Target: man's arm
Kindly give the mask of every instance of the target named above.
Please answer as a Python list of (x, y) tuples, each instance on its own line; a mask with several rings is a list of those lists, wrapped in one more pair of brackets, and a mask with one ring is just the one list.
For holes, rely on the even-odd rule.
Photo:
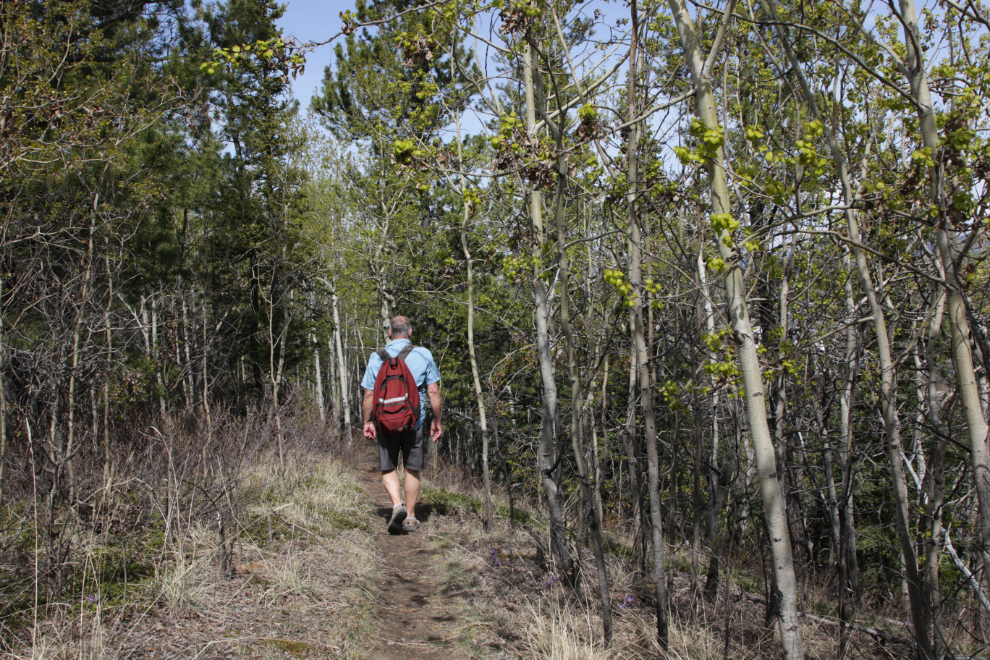
[(433, 414), (433, 418), (431, 426), (431, 439), (435, 442), (439, 439), (442, 433), (441, 414), (441, 401), (439, 383), (432, 383), (427, 386), (427, 392), (432, 410)]
[(376, 428), (371, 419), (373, 408), (373, 400), (374, 394), (373, 390), (365, 389), (364, 394), (362, 408), (363, 406), (363, 436), (369, 439), (376, 439)]

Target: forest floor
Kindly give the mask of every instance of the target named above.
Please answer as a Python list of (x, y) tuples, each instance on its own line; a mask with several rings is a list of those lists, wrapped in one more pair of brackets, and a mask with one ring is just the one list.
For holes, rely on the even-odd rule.
[[(538, 515), (524, 508), (516, 511), (517, 525), (508, 525), (508, 510), (500, 504), (494, 529), (483, 530), (478, 493), (449, 471), (427, 466), (418, 517), (423, 525), (414, 533), (391, 537), (385, 530), (391, 507), (369, 451), (344, 458), (322, 458), (296, 462), (277, 480), (272, 467), (260, 467), (246, 483), (229, 571), (218, 573), (216, 530), (192, 524), (184, 530), (184, 541), (145, 581), (134, 584), (131, 599), (106, 604), (98, 585), (82, 590), (78, 600), (17, 634), (8, 658), (177, 658), (226, 659), (325, 658), (412, 660), (539, 658), (562, 660), (658, 657), (650, 585), (635, 576), (617, 541), (608, 560), (614, 608), (614, 640), (610, 650), (601, 646), (599, 609), (590, 580), (579, 593), (563, 585), (547, 567)], [(680, 660), (779, 657), (779, 645), (763, 622), (764, 607), (745, 598), (720, 599), (722, 606), (692, 598), (682, 559), (675, 554), (671, 593), (672, 617), (670, 658)], [(807, 658), (834, 658), (835, 628), (803, 620)], [(902, 657), (896, 645), (883, 649), (869, 636), (852, 635), (850, 658)], [(586, 549), (580, 560), (587, 570), (593, 570), (594, 560)]]

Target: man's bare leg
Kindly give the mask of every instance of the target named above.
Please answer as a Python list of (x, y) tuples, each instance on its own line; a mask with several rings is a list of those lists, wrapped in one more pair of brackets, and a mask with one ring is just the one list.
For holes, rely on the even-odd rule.
[[(402, 503), (400, 485), (398, 477), (397, 470), (393, 469), (392, 471), (382, 472), (382, 482), (394, 506)], [(409, 488), (408, 483), (408, 475), (407, 478), (407, 493)], [(418, 479), (417, 481), (417, 494), (418, 492)]]
[[(406, 506), (409, 517), (415, 518), (415, 506), (417, 502), (420, 491), (420, 470), (416, 470), (404, 468), (405, 478), (405, 484)], [(399, 484), (396, 478), (396, 486)]]

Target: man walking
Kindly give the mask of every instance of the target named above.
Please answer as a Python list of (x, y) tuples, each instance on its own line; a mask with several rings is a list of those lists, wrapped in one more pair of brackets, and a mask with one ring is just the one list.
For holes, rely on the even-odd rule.
[[(435, 443), (441, 435), (441, 405), (439, 385), (440, 375), (430, 351), (422, 347), (413, 347), (403, 358), (416, 383), (415, 387), (419, 390), (420, 408), (414, 428), (407, 431), (391, 434), (378, 431), (372, 419), (372, 413), (375, 406), (375, 382), (384, 361), (377, 351), (371, 354), (362, 382), (365, 391), (363, 402), (363, 434), (367, 439), (378, 439), (380, 464), (383, 484), (393, 504), (393, 511), (387, 528), (390, 534), (415, 531), (420, 527), (415, 517), (415, 507), (420, 491), (420, 473), (424, 466), (424, 424), (427, 394), (433, 414), (430, 436)], [(390, 340), (384, 349), (390, 357), (398, 357), (411, 343), (411, 323), (407, 317), (396, 316), (391, 319), (388, 335)], [(405, 487), (406, 505), (402, 503), (397, 468), (400, 450), (402, 455), (405, 474)]]

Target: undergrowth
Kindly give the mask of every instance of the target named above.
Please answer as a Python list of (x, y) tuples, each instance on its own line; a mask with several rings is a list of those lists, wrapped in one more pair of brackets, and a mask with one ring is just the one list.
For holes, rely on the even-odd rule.
[[(285, 464), (269, 449), (272, 429), (264, 418), (211, 430), (216, 468), (193, 463), (203, 452), (203, 429), (173, 428), (172, 455), (161, 457), (164, 470), (132, 464), (103, 486), (90, 501), (51, 503), (24, 492), (3, 510), (0, 529), (0, 652), (11, 658), (92, 658), (137, 656), (187, 657), (226, 650), (240, 657), (272, 657), (273, 651), (295, 657), (316, 653), (359, 659), (367, 634), (376, 589), (363, 494), (351, 473), (334, 456), (329, 429), (308, 417), (281, 420), (285, 427)], [(306, 646), (283, 638), (294, 626), (307, 633)], [(221, 623), (230, 618), (252, 622), (227, 627)]]
[[(381, 575), (371, 536), (382, 531), (369, 522), (369, 504), (353, 470), (340, 459), (326, 427), (303, 415), (285, 419), (284, 465), (273, 450), (271, 421), (255, 419), (204, 434), (202, 428), (179, 429), (164, 438), (173, 451), (143, 465), (132, 464), (80, 502), (39, 497), (25, 489), (0, 514), (0, 652), (12, 658), (190, 657), (215, 655), (250, 658), (372, 657)], [(669, 545), (670, 647), (662, 652), (657, 646), (652, 584), (635, 569), (629, 537), (620, 530), (605, 530), (614, 638), (607, 648), (602, 639), (602, 615), (589, 540), (570, 537), (582, 571), (578, 588), (566, 586), (552, 562), (546, 520), (538, 504), (515, 500), (511, 508), (503, 490), (493, 493), (496, 516), (490, 529), (483, 526), (484, 502), (478, 483), (452, 469), (433, 470), (433, 479), (425, 478), (420, 510), (434, 521), (424, 534), (435, 556), (435, 597), (455, 612), (442, 637), (422, 641), (459, 658), (534, 658), (552, 660), (661, 657), (673, 660), (779, 656), (775, 630), (765, 623), (765, 607), (752, 600), (763, 593), (759, 559), (742, 554), (728, 562), (717, 597), (711, 603), (692, 588), (688, 547)], [(807, 658), (833, 658), (836, 640), (833, 628), (805, 626)], [(835, 615), (827, 588), (811, 585), (804, 590), (804, 610), (827, 617)], [(870, 637), (858, 637), (853, 658), (899, 657), (900, 648), (880, 649)], [(866, 607), (858, 619), (873, 627), (884, 622)]]
[[(763, 592), (759, 556), (742, 553), (723, 565), (722, 580), (714, 602), (701, 595), (705, 577), (703, 571), (697, 588), (691, 588), (689, 546), (667, 546), (669, 609), (669, 647), (662, 651), (658, 645), (652, 581), (636, 571), (630, 540), (621, 530), (608, 529), (604, 532), (612, 612), (613, 640), (607, 647), (603, 642), (601, 607), (590, 540), (570, 537), (572, 550), (578, 553), (582, 576), (578, 589), (566, 586), (552, 563), (545, 515), (530, 503), (515, 502), (515, 509), (526, 513), (510, 522), (504, 491), (493, 493), (497, 514), (490, 529), (483, 528), (484, 502), (477, 482), (452, 470), (437, 470), (441, 478), (424, 482), (423, 501), (436, 514), (455, 517), (456, 523), (440, 525), (431, 542), (439, 557), (437, 572), (445, 602), (459, 602), (461, 614), (459, 657), (482, 658), (535, 658), (543, 660), (595, 660), (607, 658), (686, 660), (721, 660), (725, 658), (768, 658), (780, 656), (779, 636), (774, 626), (766, 623), (765, 606), (755, 601)], [(838, 640), (835, 629), (803, 620), (806, 658), (833, 658)], [(850, 647), (850, 658), (907, 658), (909, 648), (879, 644), (871, 637), (860, 635)], [(827, 589), (809, 584), (804, 591), (805, 609), (828, 617), (835, 614)], [(860, 621), (880, 623), (868, 612), (861, 612)]]

